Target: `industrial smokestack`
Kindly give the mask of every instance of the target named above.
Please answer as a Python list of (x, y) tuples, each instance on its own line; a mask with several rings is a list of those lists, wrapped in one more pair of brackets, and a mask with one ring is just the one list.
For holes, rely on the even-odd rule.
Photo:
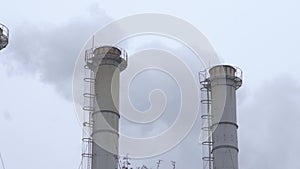
[(8, 45), (9, 35), (9, 31), (7, 27), (0, 23), (0, 50), (1, 50), (7, 46)]
[(93, 52), (93, 56), (88, 63), (88, 67), (94, 72), (95, 76), (95, 94), (96, 98), (95, 100), (96, 104), (95, 110), (92, 115), (92, 122), (93, 126), (92, 133), (92, 169), (118, 169), (119, 127), (119, 84), (120, 72), (126, 68), (127, 64), (127, 56), (125, 52), (118, 48), (111, 46), (101, 46), (103, 47), (96, 48)]
[(237, 126), (236, 107), (236, 90), (242, 85), (242, 80), (238, 73), (240, 70), (231, 66), (227, 65), (220, 65), (212, 67), (209, 71), (210, 78), (211, 102), (211, 109), (212, 121), (211, 125), (212, 133), (212, 143), (213, 165), (213, 169), (238, 169), (238, 147), (237, 132), (238, 124)]

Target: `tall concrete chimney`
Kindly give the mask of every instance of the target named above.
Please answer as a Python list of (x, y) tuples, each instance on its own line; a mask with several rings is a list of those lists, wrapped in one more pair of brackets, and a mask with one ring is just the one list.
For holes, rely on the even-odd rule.
[(211, 115), (212, 119), (211, 123), (212, 137), (212, 144), (213, 164), (213, 169), (238, 169), (238, 147), (237, 132), (238, 124), (237, 126), (236, 107), (236, 90), (240, 87), (242, 83), (242, 79), (237, 75), (239, 69), (233, 67), (228, 65), (219, 65), (212, 67), (209, 71), (210, 78), (211, 101)]
[(92, 114), (92, 122), (93, 126), (92, 133), (92, 169), (116, 169), (118, 168), (119, 138), (119, 92), (119, 84), (120, 72), (126, 68), (127, 64), (127, 57), (126, 52), (116, 47), (110, 46), (103, 46), (98, 48), (94, 49), (93, 53), (93, 57), (88, 61), (88, 67), (94, 72), (95, 76), (95, 105), (95, 110)]

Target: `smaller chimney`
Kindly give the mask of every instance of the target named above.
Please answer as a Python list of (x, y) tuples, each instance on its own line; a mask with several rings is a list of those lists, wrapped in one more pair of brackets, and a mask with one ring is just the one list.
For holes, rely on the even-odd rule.
[(241, 73), (240, 69), (232, 66), (226, 65), (219, 65), (213, 67), (209, 69), (209, 74), (211, 97), (211, 107), (212, 123), (211, 121), (212, 139), (213, 169), (238, 169), (238, 148), (237, 129), (238, 129), (236, 113), (236, 91), (242, 84)]

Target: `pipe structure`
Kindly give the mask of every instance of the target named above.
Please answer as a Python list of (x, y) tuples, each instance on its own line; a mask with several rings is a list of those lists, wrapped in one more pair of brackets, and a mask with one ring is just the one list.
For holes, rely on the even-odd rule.
[(93, 125), (92, 136), (93, 141), (92, 146), (92, 169), (118, 169), (119, 127), (119, 84), (120, 72), (126, 68), (127, 64), (127, 56), (125, 52), (118, 48), (111, 46), (103, 46), (98, 48), (94, 49), (93, 53), (93, 57), (89, 61), (88, 65), (91, 70), (95, 72), (95, 93), (96, 97), (95, 101), (96, 105), (95, 110), (92, 115), (92, 121)]
[(237, 72), (237, 68), (227, 65), (219, 65), (211, 68), (209, 71), (211, 87), (211, 104), (212, 126), (211, 125), (212, 133), (212, 139), (213, 169), (238, 169), (238, 145), (237, 132), (238, 124), (237, 126), (236, 107), (236, 90), (240, 87), (242, 83), (242, 79), (238, 76)]

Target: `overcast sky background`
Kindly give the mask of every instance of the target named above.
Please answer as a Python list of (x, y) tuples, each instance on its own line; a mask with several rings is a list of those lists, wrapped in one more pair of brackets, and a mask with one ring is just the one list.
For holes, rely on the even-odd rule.
[[(88, 1), (55, 0), (49, 1), (28, 0), (24, 1), (12, 0), (1, 2), (0, 11), (0, 22), (9, 27), (11, 34), (9, 46), (0, 52), (0, 150), (7, 169), (23, 168), (34, 169), (51, 169), (56, 168), (71, 169), (78, 168), (81, 157), (81, 129), (71, 101), (72, 73), (76, 58), (81, 48), (89, 37), (106, 23), (135, 13), (156, 12), (172, 15), (184, 19), (197, 27), (212, 43), (223, 62), (239, 66), (244, 71), (244, 84), (238, 91), (238, 112), (240, 160), (240, 168), (246, 169), (255, 168), (264, 168), (279, 169), (283, 168), (298, 169), (300, 165), (298, 161), (300, 154), (299, 140), (300, 98), (299, 62), (300, 24), (299, 20), (300, 12), (300, 2), (296, 0), (278, 1), (265, 0), (239, 1), (235, 0), (221, 1), (200, 1), (192, 0), (182, 1), (160, 0), (144, 1), (131, 0), (121, 1), (110, 0)], [(195, 139), (199, 136), (197, 125), (183, 144), (164, 156), (157, 158), (164, 158), (165, 162), (164, 167), (168, 168), (168, 160), (176, 160), (179, 168), (186, 166), (193, 169), (202, 168), (200, 147)], [(154, 167), (157, 157), (148, 161), (143, 161)]]

